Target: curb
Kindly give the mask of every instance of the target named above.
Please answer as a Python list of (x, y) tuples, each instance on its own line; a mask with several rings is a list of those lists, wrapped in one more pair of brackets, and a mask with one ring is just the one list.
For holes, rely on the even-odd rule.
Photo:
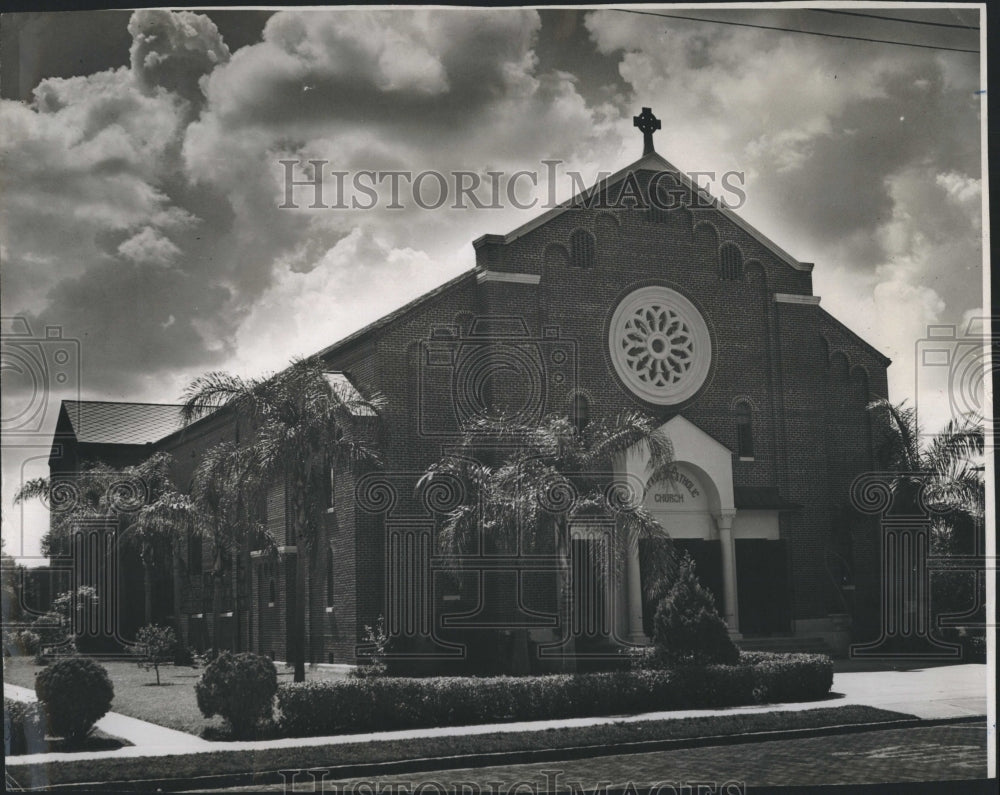
[[(375, 777), (432, 771), (487, 767), (495, 765), (513, 765), (716, 746), (724, 746), (862, 733), (873, 731), (977, 723), (987, 720), (986, 716), (964, 716), (955, 718), (920, 719), (916, 718), (870, 723), (838, 725), (798, 729), (787, 729), (731, 735), (714, 735), (688, 738), (640, 741), (547, 749), (532, 749), (409, 759), (313, 768), (258, 771), (170, 779), (88, 782), (78, 782), (54, 785), (50, 790), (63, 791), (134, 791), (208, 789), (283, 783), (286, 779), (283, 773), (291, 774), (312, 771), (323, 778), (313, 778), (314, 791), (323, 791), (324, 781), (354, 778)], [(315, 790), (315, 783), (320, 783), (320, 790)]]

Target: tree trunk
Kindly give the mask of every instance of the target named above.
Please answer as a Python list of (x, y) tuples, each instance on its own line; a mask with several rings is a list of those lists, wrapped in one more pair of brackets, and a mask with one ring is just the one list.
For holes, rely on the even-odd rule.
[(293, 646), (294, 682), (305, 682), (305, 640), (306, 584), (307, 563), (306, 559), (305, 492), (303, 486), (304, 478), (295, 485), (293, 509), (294, 535), (296, 541), (296, 566)]
[(181, 571), (181, 541), (175, 537), (173, 545), (172, 565), (173, 591), (173, 614), (179, 643), (184, 647), (189, 647), (189, 638), (186, 625), (181, 619), (183, 604), (181, 594), (183, 587)]
[[(220, 651), (221, 625), (222, 580), (220, 567), (216, 567), (211, 576), (212, 584), (212, 612), (213, 616), (212, 627), (212, 647), (217, 653)], [(218, 557), (218, 550), (216, 554)]]
[(240, 596), (240, 592), (239, 588), (240, 582), (239, 576), (242, 551), (242, 545), (241, 543), (235, 553), (232, 557), (233, 561), (232, 582), (233, 604), (233, 651), (238, 653), (242, 651)]
[(144, 605), (144, 625), (150, 625), (152, 622), (152, 574), (150, 565), (144, 562), (143, 569)]
[(560, 570), (558, 588), (559, 613), (560, 620), (565, 636), (561, 666), (564, 673), (575, 673), (577, 667), (575, 637), (573, 633), (573, 585), (571, 563), (571, 546), (568, 527), (563, 519), (556, 524), (556, 546), (560, 564)]

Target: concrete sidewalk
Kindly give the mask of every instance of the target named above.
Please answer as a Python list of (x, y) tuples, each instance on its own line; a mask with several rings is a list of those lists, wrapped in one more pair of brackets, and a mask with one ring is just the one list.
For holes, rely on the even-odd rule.
[[(107, 734), (133, 743), (133, 748), (175, 748), (179, 754), (199, 750), (204, 750), (214, 744), (197, 736), (110, 711), (95, 724), (96, 728)], [(33, 690), (4, 682), (4, 697), (23, 702), (34, 702), (38, 698)], [(72, 759), (89, 758), (94, 754), (107, 752), (81, 752), (79, 753), (59, 753), (30, 755), (34, 757), (56, 757)]]
[[(893, 710), (925, 719), (957, 718), (987, 714), (988, 679), (985, 665), (970, 664), (902, 671), (851, 672), (835, 674), (830, 699), (819, 701), (711, 709), (645, 713), (640, 715), (616, 716), (420, 729), (363, 734), (253, 741), (213, 742), (135, 719), (110, 713), (97, 724), (103, 731), (128, 740), (135, 745), (114, 750), (73, 753), (65, 752), (19, 756), (7, 760), (9, 764), (21, 765), (84, 759), (160, 756), (227, 751), (242, 751), (388, 741), (432, 737), (532, 731), (670, 719), (768, 712), (800, 711), (858, 704)], [(4, 683), (5, 693), (16, 690), (34, 699), (34, 692)]]
[(845, 672), (835, 674), (832, 692), (844, 695), (841, 704), (862, 704), (914, 715), (923, 719), (954, 718), (987, 714), (987, 697), (990, 686), (987, 674), (987, 666), (983, 664), (964, 664), (897, 671)]

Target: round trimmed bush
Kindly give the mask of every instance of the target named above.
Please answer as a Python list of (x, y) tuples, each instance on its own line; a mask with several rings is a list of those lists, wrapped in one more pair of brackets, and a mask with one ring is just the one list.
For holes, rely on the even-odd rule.
[(105, 668), (89, 658), (81, 657), (68, 657), (56, 661), (37, 674), (35, 687), (37, 696), (46, 716), (48, 729), (54, 735), (63, 737), (71, 741), (79, 741), (89, 733), (95, 722), (108, 712), (114, 696), (113, 686)]
[(249, 652), (234, 654), (228, 651), (222, 653), (210, 663), (196, 685), (196, 695), (199, 708), (206, 718), (217, 714), (226, 719), (236, 737), (252, 736), (261, 721), (271, 716), (273, 699), (277, 689), (277, 672), (273, 662), (269, 658)]

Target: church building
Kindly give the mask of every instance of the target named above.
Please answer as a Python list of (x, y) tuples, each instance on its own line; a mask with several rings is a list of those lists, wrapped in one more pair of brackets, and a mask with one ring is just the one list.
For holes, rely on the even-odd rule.
[[(582, 426), (596, 418), (637, 410), (654, 416), (673, 445), (675, 466), (668, 482), (649, 484), (641, 448), (621, 458), (615, 476), (629, 481), (678, 548), (690, 553), (733, 636), (747, 648), (824, 648), (837, 653), (876, 635), (879, 601), (878, 526), (850, 509), (849, 490), (855, 476), (875, 468), (868, 402), (887, 395), (887, 358), (825, 311), (812, 288), (813, 264), (796, 260), (655, 152), (651, 137), (660, 124), (647, 109), (635, 120), (646, 141), (643, 157), (582, 194), (504, 234), (486, 234), (474, 241), (476, 266), (317, 354), (341, 388), (384, 396), (379, 415), (384, 465), (378, 472), (331, 472), (320, 540), (309, 550), (296, 549), (281, 483), (266, 494), (266, 519), (277, 549), (251, 549), (244, 562), (220, 559), (207, 541), (191, 538), (156, 584), (156, 618), (175, 622), (188, 644), (238, 647), (289, 660), (297, 555), (308, 554), (307, 662), (354, 665), (366, 648), (365, 629), (383, 617), (389, 638), (417, 639), (406, 647), (432, 664), (464, 659), (463, 629), (526, 630), (538, 660), (558, 655), (569, 637), (604, 639), (607, 646), (648, 642), (653, 606), (645, 602), (643, 545), (633, 546), (622, 569), (604, 577), (591, 565), (602, 544), (600, 522), (571, 526), (574, 612), (568, 623), (554, 606), (558, 564), (544, 559), (471, 557), (462, 561), (462, 588), (436, 551), (435, 530), (454, 503), (421, 495), (415, 487), (422, 474), (462, 439), (463, 425), (497, 396), (524, 422), (560, 413)], [(224, 410), (182, 427), (177, 405), (64, 402), (50, 460), (52, 477), (76, 470), (87, 459), (130, 464), (162, 449), (174, 455), (178, 486), (187, 487), (199, 456), (211, 445), (236, 438), (236, 421)], [(122, 597), (122, 632), (141, 623), (142, 598)], [(490, 595), (517, 592), (517, 604), (498, 612)]]

